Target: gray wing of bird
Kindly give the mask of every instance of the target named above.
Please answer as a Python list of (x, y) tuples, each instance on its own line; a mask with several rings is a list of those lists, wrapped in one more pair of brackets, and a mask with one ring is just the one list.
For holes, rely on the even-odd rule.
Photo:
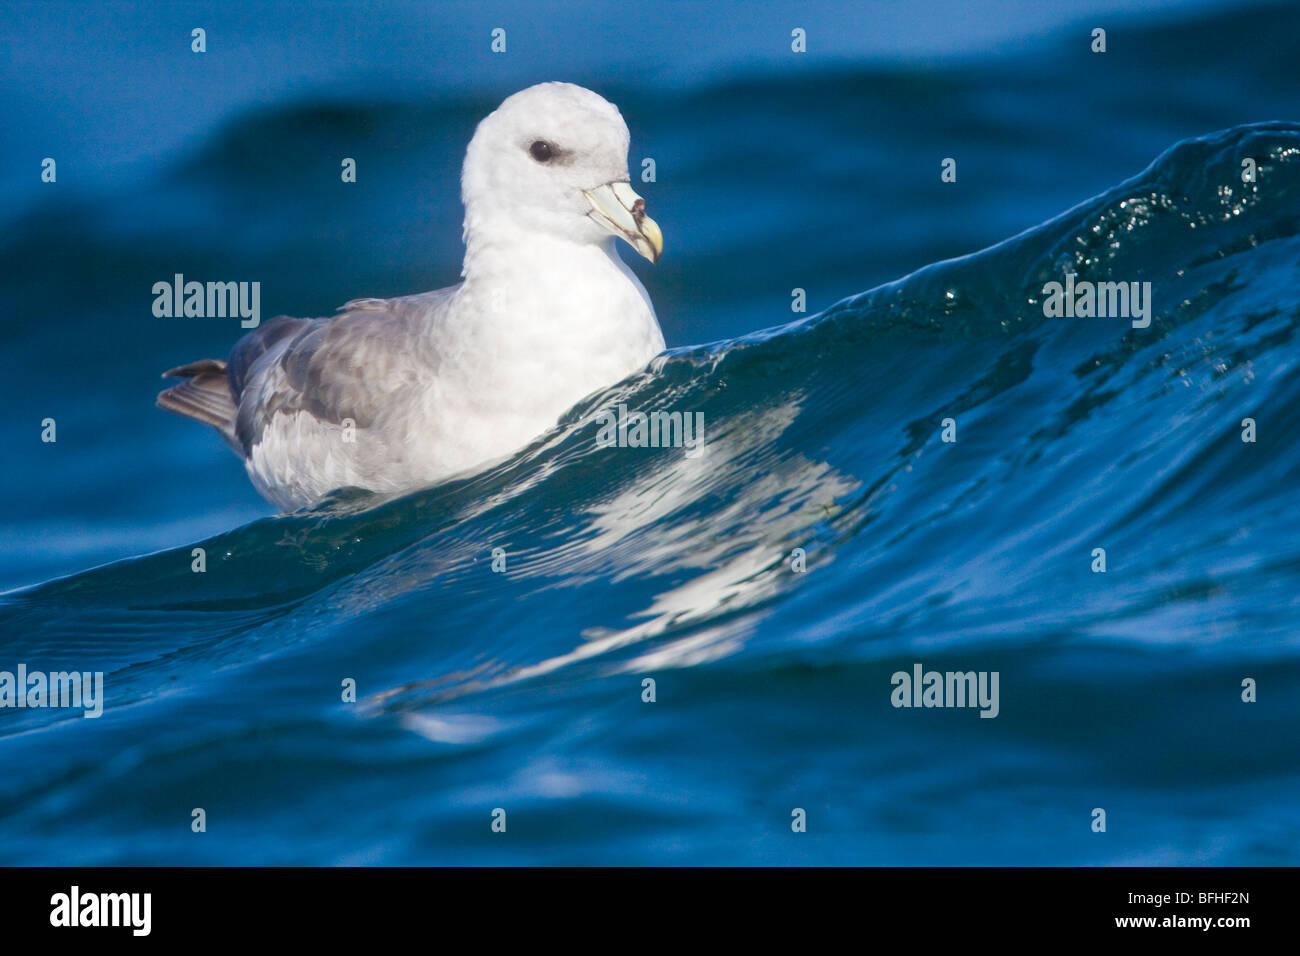
[(346, 303), (335, 317), (316, 319), (276, 317), (239, 341), (228, 360), (227, 375), (238, 412), (234, 432), (246, 455), (259, 439), (277, 413), (307, 412), (321, 422), (340, 424), (349, 419), (357, 428), (368, 428), (401, 393), (426, 381), (435, 357), (429, 354), (428, 324), (437, 320), (456, 287), (394, 299), (359, 299)]

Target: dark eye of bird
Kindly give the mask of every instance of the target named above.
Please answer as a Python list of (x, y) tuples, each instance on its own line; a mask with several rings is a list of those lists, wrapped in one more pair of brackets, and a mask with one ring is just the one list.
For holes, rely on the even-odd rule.
[(538, 162), (547, 162), (553, 157), (555, 149), (549, 142), (539, 140), (532, 143), (529, 149), (531, 156)]

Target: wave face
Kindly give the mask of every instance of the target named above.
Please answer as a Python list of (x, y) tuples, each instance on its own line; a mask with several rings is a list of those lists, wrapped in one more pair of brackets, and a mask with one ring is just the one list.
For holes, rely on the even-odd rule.
[[(1300, 546), (1297, 324), (1300, 319), (1300, 124), (1250, 125), (1176, 145), (1141, 174), (1041, 226), (975, 255), (936, 264), (793, 325), (664, 356), (643, 374), (593, 398), (517, 457), (481, 474), (395, 500), (345, 499), (309, 513), (265, 519), (203, 541), (207, 572), (193, 574), (191, 546), (112, 564), (7, 595), (0, 606), (0, 659), (46, 669), (104, 670), (109, 707), (97, 721), (54, 710), (7, 711), (0, 729), (7, 772), (0, 786), (3, 861), (161, 863), (747, 862), (1296, 863), (1300, 686)], [(598, 447), (596, 413), (620, 403), (634, 410), (703, 413), (707, 450)], [(891, 674), (925, 670), (998, 672), (1000, 713), (891, 706)], [(1044, 285), (1070, 273), (1080, 282), (1151, 282), (1152, 320), (1044, 317)], [(206, 809), (208, 834), (189, 832), (190, 808)], [(490, 832), (493, 809), (507, 810), (508, 837)], [(1108, 833), (1090, 832), (1092, 809), (1106, 809)], [(808, 833), (791, 833), (793, 808), (807, 810)], [(1245, 157), (1258, 161), (1258, 182), (1241, 182)], [(1245, 679), (1258, 682), (1258, 703), (1241, 702)], [(356, 704), (340, 701), (347, 678), (359, 688)]]

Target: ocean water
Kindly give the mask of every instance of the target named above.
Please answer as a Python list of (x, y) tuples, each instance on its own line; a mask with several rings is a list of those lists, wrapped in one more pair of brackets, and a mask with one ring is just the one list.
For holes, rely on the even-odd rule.
[[(14, 185), (2, 264), (5, 512), (0, 548), (0, 669), (104, 671), (104, 716), (53, 709), (0, 709), (0, 863), (388, 864), (481, 863), (1295, 864), (1300, 856), (1300, 511), (1300, 373), (1300, 125), (1294, 119), (1300, 10), (1242, 5), (1227, 12), (1170, 3), (1145, 16), (1109, 17), (1109, 52), (1088, 52), (1088, 17), (973, 46), (754, 63), (752, 29), (670, 71), (672, 37), (656, 33), (644, 78), (595, 59), (525, 51), (511, 73), (459, 88), (426, 74), (389, 96), (384, 82), (275, 88), (143, 156), (103, 122), (87, 147), (51, 117), (23, 111), (15, 137), (30, 167), (68, 143), (56, 195)], [(584, 402), (510, 461), (398, 499), (345, 495), (311, 512), (275, 516), (213, 433), (152, 408), (162, 368), (229, 350), (237, 321), (153, 318), (151, 284), (174, 275), (263, 281), (263, 313), (325, 314), (351, 296), (404, 294), (454, 282), (459, 258), (458, 162), (474, 123), (513, 87), (548, 77), (584, 82), (618, 102), (633, 131), (633, 159), (655, 157), (658, 181), (638, 185), (667, 238), (660, 267), (639, 266), (672, 348), (643, 372)], [(595, 413), (616, 405), (704, 415), (706, 450), (598, 448)], [(1043, 286), (1070, 273), (1080, 281), (1151, 282), (1152, 319), (1044, 317)], [(892, 707), (893, 674), (923, 669), (998, 673), (998, 710)], [(173, 77), (199, 116), (222, 75), (179, 59)], [(157, 35), (128, 15), (111, 41), (139, 53)], [(28, 9), (19, 51), (56, 28)], [(338, 184), (341, 155), (358, 157), (358, 183)], [(810, 8), (829, 29), (850, 5)], [(939, 181), (941, 158), (957, 158), (957, 183)], [(39, 441), (45, 417), (57, 420), (57, 443)], [(807, 290), (808, 312), (791, 312), (793, 288)], [(272, 26), (247, 43), (274, 53)]]

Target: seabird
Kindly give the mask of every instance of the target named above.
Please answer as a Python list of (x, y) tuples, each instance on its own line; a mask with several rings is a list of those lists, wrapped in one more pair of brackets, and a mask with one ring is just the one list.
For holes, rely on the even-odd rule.
[(639, 370), (665, 346), (647, 291), (617, 253), (617, 238), (654, 263), (662, 252), (662, 234), (628, 181), (629, 129), (615, 106), (587, 88), (552, 81), (519, 91), (479, 123), (466, 152), (461, 178), (465, 250), (461, 284), (406, 297), (353, 299), (328, 318), (275, 317), (239, 340), (226, 360), (204, 359), (163, 373), (186, 380), (160, 393), (158, 406), (213, 426), (240, 457), (259, 492), (286, 511), (316, 504), (343, 487), (400, 493), (500, 459), (543, 432), (580, 399)]

